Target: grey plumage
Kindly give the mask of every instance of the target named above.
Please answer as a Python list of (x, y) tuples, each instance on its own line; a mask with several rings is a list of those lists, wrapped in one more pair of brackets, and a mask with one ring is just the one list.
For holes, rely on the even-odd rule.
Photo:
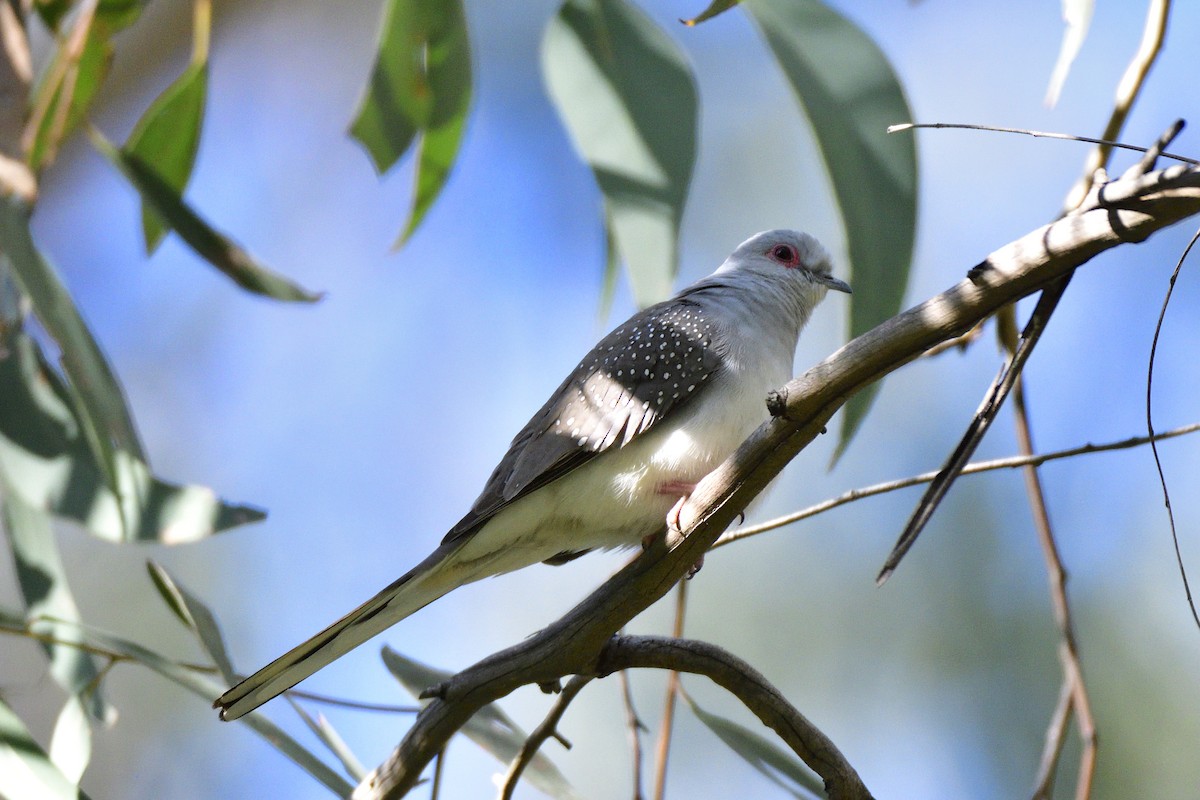
[(768, 231), (743, 242), (717, 272), (666, 301), (644, 310), (603, 338), (584, 358), (515, 437), (470, 511), (448, 533), (430, 556), (362, 606), (226, 692), (215, 704), (224, 719), (238, 718), (401, 619), (462, 584), (543, 561), (559, 564), (592, 549), (631, 546), (664, 528), (666, 514), (691, 486), (719, 463), (766, 417), (764, 396), (790, 378), (796, 340), (811, 311), (829, 288), (849, 292), (848, 285), (830, 276), (828, 255), (812, 237), (791, 231)]

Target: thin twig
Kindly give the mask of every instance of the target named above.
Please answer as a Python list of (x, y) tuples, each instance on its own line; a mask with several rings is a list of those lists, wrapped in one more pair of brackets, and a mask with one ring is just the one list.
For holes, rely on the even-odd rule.
[[(938, 471), (931, 471), (922, 474), (854, 489), (805, 508), (762, 523), (730, 531), (721, 536), (714, 548), (785, 526), (858, 500), (930, 482), (937, 476)], [(1144, 446), (1152, 441), (1150, 436), (1139, 436), (1097, 445), (1088, 443), (1081, 446), (1047, 453), (1013, 456), (991, 460), (971, 463), (962, 469), (962, 476), (990, 471), (1036, 465), (1076, 456)], [(1193, 423), (1154, 435), (1153, 441), (1160, 441), (1200, 431), (1200, 423)]]
[[(1036, 138), (1046, 138), (1075, 141), (1099, 145), (1112, 149), (1122, 149), (1145, 153), (1148, 148), (1107, 139), (1055, 132), (1048, 132), (1000, 126), (993, 126), (978, 124), (952, 123), (909, 123), (889, 126), (886, 132), (891, 133), (914, 129), (964, 129), (1026, 135)], [(1181, 155), (1163, 152), (1162, 157), (1194, 165), (1200, 165), (1200, 160)]]
[(1073, 696), (1073, 687), (1064, 675), (1060, 689), (1059, 699), (1046, 732), (1045, 743), (1032, 795), (1032, 800), (1052, 800), (1054, 782), (1071, 715)]
[[(673, 731), (673, 726), (676, 703), (679, 690), (679, 674), (675, 670), (668, 673), (662, 720), (656, 747), (654, 790), (653, 795), (654, 800), (664, 800), (667, 767)], [(677, 639), (682, 638), (685, 618), (688, 580), (679, 581), (672, 636)]]
[(939, 355), (946, 351), (953, 349), (964, 351), (981, 335), (986, 321), (981, 321), (968, 331), (959, 336), (941, 343), (931, 348), (923, 354), (922, 358), (931, 358)]
[(387, 713), (407, 714), (418, 713), (421, 707), (416, 705), (398, 705), (364, 702), (344, 699), (293, 688), (284, 693), (293, 698), (303, 699), (318, 703), (357, 710)]
[[(1158, 343), (1166, 311), (1184, 262), (1200, 236), (1199, 229), (1187, 245), (1170, 277), (1168, 287), (1155, 328), (1148, 363), (1146, 387), (1146, 422), (1148, 434), (1153, 438), (1152, 403), (1153, 372)], [(1188, 605), (1196, 625), (1200, 628), (1200, 620), (1190, 587), (1183, 558), (1164, 471), (1157, 449), (1152, 439), (1152, 452), (1161, 486), (1173, 542), (1174, 550)]]
[(438, 753), (435, 762), (430, 794), (430, 800), (438, 800), (440, 793), (442, 782), (446, 749), (444, 746)]
[[(28, 625), (20, 626), (0, 622), (0, 634), (18, 635), (44, 644), (73, 647), (83, 652), (102, 657), (114, 662), (122, 662), (141, 663), (137, 658), (121, 652), (84, 642), (65, 639), (31, 629)], [(215, 666), (178, 661), (172, 661), (171, 665), (191, 671), (206, 674), (217, 674), (218, 670)], [(80, 624), (74, 621), (48, 617), (38, 617), (28, 622), (34, 622), (40, 619), (69, 624)], [(84, 626), (78, 626), (83, 630)]]
[(522, 773), (534, 757), (543, 743), (551, 737), (562, 739), (557, 733), (557, 726), (568, 706), (583, 688), (592, 680), (594, 676), (575, 675), (565, 685), (552, 708), (540, 725), (531, 732), (510, 764), (500, 786), (499, 800), (512, 800), (513, 793)]
[(629, 673), (626, 669), (617, 673), (622, 694), (627, 726), (629, 733), (633, 778), (633, 800), (643, 800), (642, 785), (642, 763), (643, 759), (641, 741), (641, 732), (647, 730), (638, 715), (634, 704)]
[[(1064, 691), (1070, 691), (1071, 702), (1066, 707), (1067, 720), (1072, 711), (1076, 714), (1083, 750), (1080, 759), (1076, 796), (1080, 800), (1090, 797), (1096, 757), (1096, 741), (1094, 720), (1083, 675), (1066, 588), (1067, 576), (1054, 535), (1043, 490), (1036, 466), (1028, 465), (1022, 471), (1035, 526), (1045, 562), (1055, 619), (1059, 634), (1059, 656), (1062, 666)], [(1034, 449), (1027, 405), (1022, 383), (1019, 379), (1013, 395), (1013, 413), (1019, 448), (1025, 456), (1033, 455)], [(1049, 743), (1050, 731), (1057, 729), (1065, 734), (1066, 723), (1058, 723), (1057, 714), (1052, 718), (1047, 737)], [(1061, 750), (1061, 742), (1056, 747)]]

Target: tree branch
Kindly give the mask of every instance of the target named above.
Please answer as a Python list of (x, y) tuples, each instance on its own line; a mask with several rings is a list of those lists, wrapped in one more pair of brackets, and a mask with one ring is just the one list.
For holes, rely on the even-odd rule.
[(680, 528), (686, 533), (657, 538), (650, 548), (557, 621), (517, 645), (486, 658), (428, 692), (433, 698), (398, 747), (355, 791), (354, 798), (399, 798), (413, 786), (430, 760), (477, 709), (525, 684), (553, 682), (566, 675), (590, 673), (606, 644), (623, 625), (669, 591), (758, 493), (806, 446), (822, 432), (832, 415), (857, 391), (916, 358), (936, 344), (960, 334), (994, 311), (1031, 293), (1118, 244), (1143, 241), (1158, 230), (1200, 211), (1200, 169), (1176, 166), (1137, 178), (1123, 178), (1094, 190), (1080, 209), (993, 252), (956, 286), (861, 335), (779, 391), (773, 418), (756, 430), (731, 457), (703, 479), (679, 512)]
[(768, 727), (775, 731), (796, 754), (824, 780), (830, 800), (868, 800), (872, 796), (848, 761), (830, 740), (789, 703), (779, 690), (749, 664), (715, 645), (693, 640), (648, 636), (616, 636), (604, 647), (596, 667), (601, 677), (616, 671), (633, 668), (655, 668), (703, 675), (735, 696)]

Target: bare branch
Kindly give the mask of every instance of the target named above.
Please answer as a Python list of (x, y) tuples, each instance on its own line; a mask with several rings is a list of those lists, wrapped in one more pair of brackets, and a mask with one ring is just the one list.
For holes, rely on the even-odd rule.
[(639, 636), (619, 636), (612, 639), (602, 652), (596, 668), (602, 676), (618, 670), (640, 667), (667, 669), (705, 676), (735, 696), (768, 727), (775, 731), (794, 752), (824, 780), (830, 800), (866, 799), (872, 797), (851, 765), (831, 741), (786, 700), (780, 692), (749, 664), (715, 645), (697, 641), (663, 637)]
[(620, 671), (618, 674), (620, 682), (630, 740), (633, 777), (633, 800), (643, 800), (642, 787), (642, 761), (641, 732), (646, 729), (638, 716), (634, 706), (630, 679), (628, 671)]
[(1024, 297), (1119, 244), (1143, 241), (1160, 229), (1200, 211), (1200, 169), (1173, 167), (1135, 179), (1122, 179), (1101, 187), (1080, 210), (1034, 231), (992, 253), (954, 287), (859, 336), (779, 391), (778, 415), (756, 430), (728, 460), (703, 479), (678, 513), (682, 534), (658, 538), (648, 549), (560, 619), (515, 646), (487, 658), (444, 682), (394, 752), (355, 790), (354, 798), (399, 798), (415, 784), (432, 757), (477, 709), (525, 684), (551, 682), (569, 674), (588, 674), (611, 637), (628, 621), (664, 595), (697, 562), (723, 531), (797, 453), (822, 433), (830, 418), (855, 392), (913, 360), (933, 346), (963, 332), (999, 308)]
[(499, 800), (511, 800), (513, 793), (523, 771), (532, 760), (543, 743), (550, 738), (559, 738), (557, 734), (557, 726), (568, 706), (583, 688), (592, 680), (591, 676), (575, 675), (564, 687), (550, 712), (543, 721), (526, 739), (521, 748), (511, 763), (501, 783)]
[[(656, 800), (663, 800), (665, 793), (665, 787), (670, 748), (674, 726), (675, 708), (680, 687), (679, 682), (679, 675), (677, 671), (671, 671), (668, 675), (665, 692), (664, 707), (655, 754), (655, 777), (652, 797)], [(678, 583), (675, 615), (672, 633), (673, 637), (680, 639), (683, 635), (687, 598), (687, 580)]]

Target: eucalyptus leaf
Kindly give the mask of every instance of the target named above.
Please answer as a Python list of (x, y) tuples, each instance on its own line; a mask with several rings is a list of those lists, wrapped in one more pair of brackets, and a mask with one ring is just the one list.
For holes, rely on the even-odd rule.
[(248, 252), (204, 221), (152, 167), (135, 154), (118, 150), (93, 128), (90, 132), (93, 146), (114, 165), (137, 190), (146, 206), (183, 239), (191, 249), (245, 290), (283, 301), (316, 302), (322, 295), (312, 293), (261, 265)]
[(690, 27), (706, 21), (721, 14), (737, 5), (740, 0), (713, 0), (700, 14), (693, 18), (685, 20), (681, 20), (684, 24)]
[(90, 760), (92, 751), (92, 735), (87, 712), (79, 696), (70, 695), (56, 721), (49, 747), (49, 757), (69, 781), (77, 786)]
[(360, 782), (364, 779), (368, 771), (339, 734), (323, 715), (318, 714), (315, 718), (290, 696), (284, 696), (307, 726), (341, 763), (345, 771), (353, 780)]
[(46, 362), (34, 340), (22, 333), (10, 338), (7, 352), (0, 360), (0, 454), (0, 472), (14, 496), (36, 510), (75, 520), (96, 536), (114, 542), (150, 541), (168, 544), (194, 541), (236, 526), (264, 519), (265, 513), (253, 507), (223, 503), (208, 487), (171, 484), (152, 476), (145, 464), (124, 451), (116, 451), (115, 466), (120, 494), (108, 486), (83, 435), (82, 426), (63, 380)]
[[(461, 730), (465, 736), (506, 765), (515, 757), (528, 737), (494, 702), (478, 710)], [(385, 666), (412, 695), (418, 696), (426, 689), (448, 679), (453, 674), (433, 668), (411, 659), (385, 645), (382, 655)], [(540, 751), (533, 756), (523, 776), (536, 788), (550, 796), (562, 800), (576, 800), (580, 797), (550, 759)]]
[(732, 750), (771, 781), (801, 800), (817, 800), (826, 797), (823, 782), (807, 766), (792, 753), (779, 747), (761, 735), (737, 723), (706, 711), (685, 694), (685, 699), (695, 716)]
[[(898, 313), (908, 282), (914, 245), (917, 208), (917, 167), (914, 137), (887, 135), (889, 124), (908, 122), (913, 118), (898, 77), (877, 45), (857, 26), (818, 0), (744, 0), (742, 5), (758, 25), (809, 120), (824, 161), (842, 217), (851, 263), (850, 337), (854, 337)], [(836, 458), (845, 450), (864, 418), (879, 388), (877, 384), (855, 394), (845, 406)]]
[(349, 132), (365, 147), (379, 173), (387, 172), (411, 146), (419, 134), (420, 140), (413, 205), (399, 243), (411, 237), (441, 192), (457, 159), (470, 103), (472, 83), (471, 56), (462, 1), (387, 0), (381, 34), (371, 78)]
[(165, 568), (153, 561), (147, 561), (147, 570), (156, 587), (174, 613), (196, 634), (203, 648), (213, 660), (225, 681), (232, 684), (240, 680), (233, 667), (216, 617), (206, 605), (174, 579)]
[[(206, 63), (193, 63), (155, 100), (139, 120), (124, 147), (124, 152), (153, 167), (154, 171), (175, 194), (181, 195), (191, 176), (199, 144), (207, 92), (208, 70)], [(168, 230), (147, 202), (143, 199), (142, 218), (143, 232), (147, 253), (153, 253)]]
[(549, 93), (578, 153), (592, 170), (603, 195), (606, 212), (620, 254), (627, 267), (635, 300), (643, 307), (669, 296), (678, 265), (678, 234), (696, 153), (697, 97), (691, 68), (676, 44), (641, 11), (626, 0), (567, 0), (550, 23), (543, 39), (542, 66)]
[(43, 642), (42, 646), (50, 659), (50, 673), (65, 690), (78, 699), (88, 714), (105, 725), (112, 725), (117, 719), (117, 710), (105, 701), (99, 689), (101, 671), (95, 657), (71, 645), (81, 641), (78, 626), (81, 616), (70, 589), (51, 525), (47, 516), (28, 505), (0, 474), (4, 499), (0, 509), (13, 558), (17, 579), (26, 607), (27, 619), (54, 618), (66, 622), (50, 625), (53, 642)]
[(33, 738), (19, 716), (0, 698), (0, 796), (10, 800), (86, 800), (87, 795), (74, 784), (49, 758), (41, 747)]
[[(88, 641), (92, 644), (121, 654), (125, 657), (155, 672), (209, 703), (223, 691), (223, 687), (190, 669), (132, 641), (95, 631), (85, 631)], [(254, 712), (239, 719), (321, 783), (338, 797), (348, 797), (353, 790), (352, 786), (334, 770), (260, 713)]]
[(1062, 14), (1065, 25), (1060, 51), (1052, 72), (1044, 102), (1049, 107), (1054, 107), (1057, 103), (1069, 72), (1083, 45), (1092, 19), (1095, 4), (1094, 0), (1062, 0)]

